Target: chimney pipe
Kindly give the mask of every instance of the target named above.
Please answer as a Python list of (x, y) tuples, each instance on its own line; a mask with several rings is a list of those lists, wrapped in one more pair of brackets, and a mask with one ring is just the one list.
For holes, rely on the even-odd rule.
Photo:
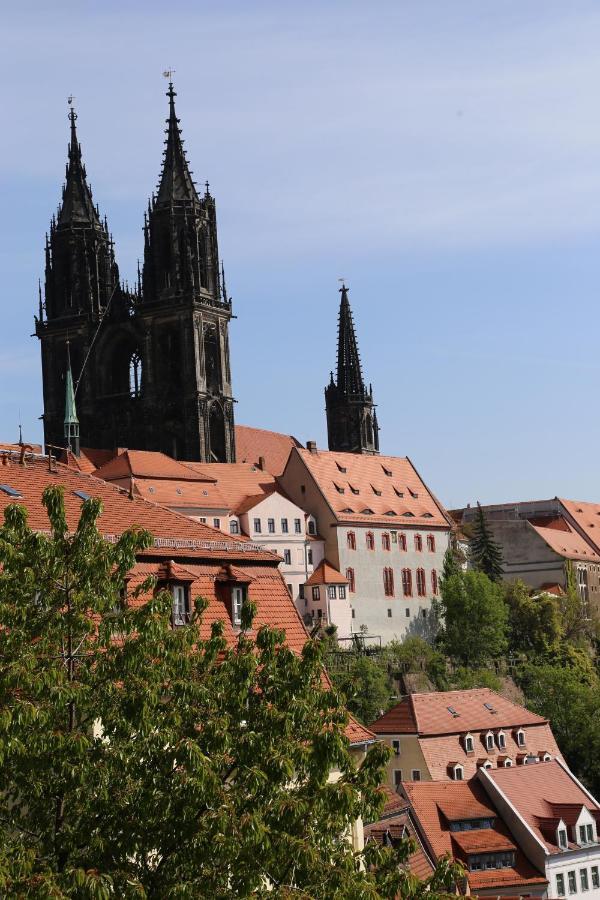
[(258, 459), (258, 467), (259, 469), (264, 471), (266, 468), (266, 464), (265, 457), (261, 455)]
[(308, 440), (306, 444), (306, 447), (308, 451), (312, 453), (316, 453), (317, 451), (317, 445), (316, 441), (312, 440)]

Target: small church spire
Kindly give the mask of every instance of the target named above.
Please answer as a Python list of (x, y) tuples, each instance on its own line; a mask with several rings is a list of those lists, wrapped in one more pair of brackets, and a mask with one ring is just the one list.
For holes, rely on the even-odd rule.
[(81, 147), (78, 140), (76, 128), (77, 115), (73, 105), (74, 98), (70, 95), (69, 100), (70, 139), (63, 197), (59, 211), (57, 228), (81, 225), (91, 225), (100, 227), (100, 220), (93, 202), (91, 190), (87, 183), (85, 168), (82, 163)]
[(67, 449), (72, 451), (78, 457), (80, 450), (79, 441), (79, 422), (76, 410), (75, 395), (71, 365), (69, 341), (67, 339), (67, 368), (65, 384), (65, 407), (64, 434), (67, 444)]
[(348, 296), (348, 288), (342, 279), (338, 329), (337, 368), (337, 380), (331, 372), (331, 380), (325, 390), (328, 433), (328, 445), (330, 450), (359, 453), (379, 453), (378, 426), (373, 399), (372, 389), (367, 390), (364, 383), (354, 324)]
[[(169, 87), (166, 95), (169, 99), (169, 115), (167, 123), (164, 159), (156, 201), (158, 205), (184, 200), (193, 200), (200, 202), (183, 149), (183, 141), (175, 108), (175, 99), (176, 95), (172, 80), (169, 80)], [(167, 77), (171, 78), (171, 72), (167, 72)]]

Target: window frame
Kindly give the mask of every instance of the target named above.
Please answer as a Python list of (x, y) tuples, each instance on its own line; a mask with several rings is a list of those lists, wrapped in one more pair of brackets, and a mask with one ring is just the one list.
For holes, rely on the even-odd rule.
[(339, 585), (338, 586), (338, 599), (346, 599), (346, 586), (341, 584)]
[[(170, 582), (169, 587), (172, 597), (171, 621), (172, 627), (183, 627), (189, 623), (191, 618), (190, 598), (189, 593), (189, 587), (186, 583), (178, 582)], [(175, 591), (180, 592), (183, 599), (183, 613), (177, 611), (179, 606)]]
[(230, 519), (230, 534), (235, 535), (239, 535), (240, 531), (239, 526), (239, 521), (236, 519)]
[(421, 534), (418, 533), (414, 535), (414, 548), (416, 552), (423, 552), (423, 543)]
[[(411, 780), (414, 781), (420, 782), (422, 780), (421, 777), (421, 770), (419, 769), (412, 769), (411, 774)], [(417, 777), (414, 776), (416, 775)]]
[(397, 757), (401, 756), (401, 744), (400, 739), (392, 739), (391, 744), (394, 756)]
[(392, 567), (383, 567), (384, 596), (389, 597), (395, 597), (394, 580), (394, 573)]
[(427, 535), (426, 544), (428, 552), (435, 552), (436, 548), (435, 535), (431, 533)]
[(262, 532), (262, 520), (259, 518), (254, 518), (253, 521), (253, 530), (255, 534), (261, 534)]
[(566, 897), (566, 889), (564, 873), (560, 872), (556, 874), (556, 888), (558, 897)]
[(312, 600), (315, 601), (319, 601), (319, 603), (321, 598), (320, 595), (320, 588), (318, 585), (314, 585), (313, 587), (312, 585)]
[(244, 586), (235, 583), (231, 588), (231, 609), (232, 623), (235, 627), (239, 627), (242, 623), (241, 621), (242, 609), (244, 602), (246, 592)]
[(387, 552), (391, 551), (391, 540), (389, 532), (383, 532), (381, 536), (382, 544), (382, 549)]
[(336, 585), (334, 584), (329, 584), (331, 585), (327, 585), (327, 598), (331, 600), (333, 599), (337, 599), (337, 594)]
[(413, 595), (412, 574), (412, 570), (409, 568), (402, 568), (402, 581), (403, 597), (412, 597)]
[(375, 551), (375, 542), (374, 533), (371, 531), (367, 531), (365, 535), (366, 545), (366, 549), (370, 551)]
[(283, 561), (285, 565), (290, 565), (292, 564), (291, 557), (291, 551), (288, 547), (283, 550)]
[(567, 879), (568, 891), (569, 895), (573, 895), (577, 893), (577, 874), (575, 870), (571, 870), (567, 872)]
[(425, 597), (427, 592), (426, 587), (426, 578), (425, 569), (419, 566), (416, 570), (416, 582), (417, 596), (421, 597)]
[(267, 533), (272, 534), (276, 534), (275, 519), (273, 518), (268, 518), (267, 521)]
[(579, 871), (581, 892), (589, 892), (589, 876), (587, 868), (581, 868)]
[(347, 549), (352, 551), (356, 551), (356, 533), (353, 531), (348, 531), (346, 535), (346, 539)]
[(282, 516), (281, 521), (281, 530), (282, 534), (288, 534), (289, 532), (289, 522), (287, 518)]
[(297, 534), (301, 534), (302, 532), (302, 526), (301, 519), (299, 518), (294, 518), (294, 533)]
[(353, 567), (347, 567), (345, 574), (348, 584), (349, 593), (355, 593), (356, 591), (355, 572)]

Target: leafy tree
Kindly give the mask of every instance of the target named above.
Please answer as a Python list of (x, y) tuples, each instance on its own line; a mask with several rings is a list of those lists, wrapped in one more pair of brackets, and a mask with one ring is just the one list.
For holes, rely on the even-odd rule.
[(456, 670), (451, 677), (448, 684), (447, 689), (456, 690), (466, 690), (476, 688), (487, 688), (499, 692), (502, 690), (502, 683), (500, 678), (491, 670), (484, 668), (471, 668), (460, 666)]
[(387, 644), (385, 655), (387, 666), (393, 676), (402, 672), (409, 673), (424, 673), (437, 689), (445, 689), (446, 661), (442, 653), (422, 638), (417, 636), (408, 636), (402, 641), (394, 641)]
[(449, 577), (442, 585), (442, 604), (444, 624), (440, 637), (440, 644), (447, 655), (460, 664), (475, 668), (484, 666), (487, 661), (499, 657), (507, 648), (507, 627), (508, 611), (501, 586), (493, 582), (482, 572), (470, 572)]
[(473, 528), (473, 533), (470, 541), (469, 550), (470, 559), (474, 568), (486, 574), (492, 581), (501, 582), (503, 573), (503, 560), (500, 546), (494, 539), (489, 527), (483, 509), (478, 502), (476, 516)]
[[(416, 884), (397, 864), (406, 858), (406, 845), (396, 857), (385, 848), (372, 847), (355, 854), (345, 836), (358, 816), (376, 819), (382, 798), (378, 788), (388, 752), (377, 744), (357, 767), (343, 732), (347, 717), (336, 693), (324, 685), (320, 641), (309, 641), (299, 657), (284, 646), (282, 633), (263, 626), (251, 641), (252, 603), (243, 605), (243, 626), (235, 647), (227, 647), (221, 623), (213, 623), (209, 638), (202, 638), (199, 625), (205, 604), (198, 598), (190, 627), (170, 628), (170, 595), (159, 591), (148, 600), (149, 582), (123, 596), (125, 576), (151, 539), (145, 531), (127, 531), (114, 546), (104, 542), (96, 527), (101, 503), (87, 499), (75, 534), (68, 532), (61, 489), (51, 486), (43, 495), (51, 526), (49, 535), (31, 531), (23, 508), (8, 506), (0, 533), (0, 814), (0, 896), (41, 898), (124, 898), (337, 897), (360, 898), (423, 895), (428, 886)], [(442, 866), (431, 883), (432, 891), (449, 887), (457, 871)], [(329, 780), (332, 770), (339, 771), (339, 781)]]
[(374, 721), (381, 713), (390, 707), (390, 698), (393, 693), (393, 686), (388, 676), (386, 668), (376, 660), (363, 654), (349, 654), (347, 669), (332, 670), (330, 674), (337, 689), (344, 695), (347, 707), (361, 722), (368, 724)]
[(451, 538), (449, 545), (444, 555), (441, 579), (442, 583), (453, 575), (459, 575), (463, 571), (462, 564), (464, 561), (459, 551), (455, 540)]
[(509, 646), (512, 651), (540, 655), (557, 651), (564, 634), (561, 610), (558, 598), (548, 594), (531, 595), (530, 590), (522, 581), (518, 580), (506, 587), (505, 596), (509, 612)]

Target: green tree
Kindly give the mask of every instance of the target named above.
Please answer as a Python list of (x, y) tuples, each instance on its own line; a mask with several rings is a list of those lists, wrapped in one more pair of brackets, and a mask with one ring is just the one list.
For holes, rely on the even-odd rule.
[(375, 659), (365, 655), (350, 653), (348, 657), (346, 667), (335, 670), (331, 670), (330, 674), (336, 687), (344, 696), (348, 710), (366, 725), (373, 722), (381, 713), (389, 708), (390, 702), (394, 689), (385, 667)]
[(462, 566), (463, 560), (462, 556), (459, 552), (455, 540), (451, 538), (449, 545), (444, 555), (441, 579), (442, 583), (453, 575), (458, 575), (463, 571)]
[(494, 540), (482, 508), (478, 501), (476, 516), (473, 527), (473, 532), (469, 546), (469, 554), (472, 565), (475, 569), (484, 573), (493, 581), (498, 582), (502, 580), (503, 568), (503, 562), (501, 549), (498, 543)]
[(509, 646), (512, 651), (530, 654), (542, 655), (557, 651), (564, 634), (560, 604), (558, 598), (543, 593), (532, 596), (529, 588), (522, 581), (518, 580), (506, 586), (505, 597), (509, 612)]
[[(52, 486), (43, 493), (51, 527), (49, 535), (30, 530), (23, 508), (8, 506), (0, 533), (0, 806), (0, 896), (43, 898), (127, 898), (334, 897), (367, 898), (421, 895), (427, 886), (415, 884), (397, 864), (406, 859), (406, 844), (397, 856), (374, 846), (355, 854), (345, 836), (356, 818), (376, 819), (382, 798), (378, 787), (388, 753), (377, 744), (357, 767), (343, 732), (347, 717), (337, 694), (323, 683), (322, 643), (310, 640), (299, 657), (285, 647), (283, 633), (262, 626), (251, 641), (252, 603), (244, 603), (242, 630), (234, 647), (227, 647), (219, 621), (203, 639), (199, 627), (204, 603), (198, 598), (190, 627), (170, 628), (171, 597), (148, 582), (124, 596), (125, 578), (138, 552), (151, 544), (148, 533), (127, 531), (114, 546), (104, 541), (95, 526), (101, 505), (94, 499), (85, 501), (75, 534), (68, 533), (62, 490)], [(448, 867), (439, 869), (431, 884), (433, 891), (449, 887), (456, 873)], [(339, 771), (339, 781), (330, 780), (332, 770)]]
[(500, 656), (507, 648), (507, 629), (508, 609), (504, 601), (502, 587), (492, 581), (482, 572), (471, 572), (449, 577), (442, 585), (442, 602), (443, 627), (440, 637), (441, 647), (451, 659), (460, 664), (475, 668), (484, 667), (487, 662)]

